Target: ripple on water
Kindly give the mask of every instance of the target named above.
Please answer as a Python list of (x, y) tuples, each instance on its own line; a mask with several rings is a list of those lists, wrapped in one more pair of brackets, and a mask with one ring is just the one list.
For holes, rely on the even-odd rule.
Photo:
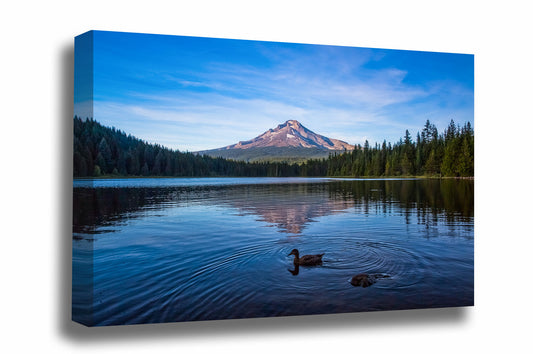
[[(317, 237), (312, 244), (304, 238), (294, 240), (285, 238), (267, 241), (262, 239), (254, 244), (226, 249), (211, 253), (192, 253), (186, 257), (174, 257), (167, 255), (151, 262), (126, 262), (123, 266), (129, 277), (121, 280), (127, 290), (105, 294), (106, 303), (95, 307), (96, 314), (102, 317), (119, 318), (125, 323), (141, 323), (153, 317), (166, 321), (189, 320), (198, 320), (255, 316), (254, 311), (258, 311), (266, 316), (284, 315), (302, 312), (311, 304), (324, 313), (333, 304), (339, 303), (333, 308), (350, 309), (341, 302), (350, 298), (352, 292), (368, 293), (368, 289), (354, 288), (349, 282), (352, 276), (359, 273), (380, 274), (388, 276), (372, 285), (372, 289), (397, 291), (416, 287), (424, 278), (425, 269), (424, 258), (411, 250), (402, 247), (402, 243), (370, 240), (365, 238)], [(295, 275), (289, 271), (294, 270), (293, 258), (287, 256), (293, 248), (299, 248), (302, 254), (325, 252), (322, 265), (315, 267), (299, 267), (299, 273)], [(127, 318), (121, 315), (127, 303), (136, 305), (129, 308)], [(133, 271), (136, 265), (141, 265), (143, 270)], [(116, 285), (108, 283), (110, 289)]]
[[(263, 187), (254, 188), (206, 189), (195, 193), (181, 193), (179, 198), (190, 197), (185, 203), (158, 190), (146, 191), (161, 196), (136, 209), (129, 206), (119, 219), (111, 209), (104, 223), (97, 224), (102, 234), (75, 233), (74, 238), (77, 253), (94, 251), (94, 317), (97, 325), (289, 315), (462, 305), (469, 304), (473, 296), (473, 220), (464, 221), (456, 215), (450, 220), (439, 213), (417, 216), (412, 210), (415, 206), (395, 200), (366, 204), (355, 198), (345, 200), (327, 188)], [(325, 253), (322, 266), (295, 268), (289, 253), (294, 247), (302, 254)], [(353, 287), (348, 281), (357, 273), (389, 275), (367, 288)], [(79, 230), (83, 230), (82, 215), (78, 215)], [(107, 194), (113, 191), (103, 191), (100, 197), (107, 201)], [(121, 204), (130, 199), (120, 197)], [(75, 256), (76, 264), (83, 262)], [(347, 189), (352, 194), (358, 190)]]

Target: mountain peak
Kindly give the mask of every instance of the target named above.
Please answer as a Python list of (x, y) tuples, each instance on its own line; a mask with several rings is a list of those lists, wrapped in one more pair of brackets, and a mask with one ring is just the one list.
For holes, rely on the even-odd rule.
[(248, 149), (262, 147), (287, 147), (310, 148), (325, 150), (353, 150), (354, 146), (340, 140), (330, 138), (317, 134), (303, 126), (299, 121), (291, 119), (273, 129), (269, 129), (257, 137), (250, 140), (244, 141), (215, 150), (232, 149)]
[(276, 128), (272, 129), (270, 129), (270, 131), (283, 129), (283, 128), (287, 127), (291, 127), (295, 129), (298, 129), (302, 127), (301, 123), (296, 120), (288, 120), (284, 122), (286, 123), (279, 124)]
[(318, 157), (327, 157), (330, 151), (337, 151), (352, 150), (356, 147), (344, 141), (336, 139), (332, 139), (316, 133), (306, 128), (298, 121), (294, 119), (290, 119), (283, 123), (266, 131), (262, 134), (250, 140), (240, 141), (236, 144), (230, 145), (217, 149), (201, 151), (199, 153), (215, 156), (229, 157), (239, 159), (240, 156), (254, 156), (262, 159), (275, 158), (282, 153), (284, 158), (290, 158), (299, 156)]
[(298, 127), (302, 126), (300, 122), (296, 120), (288, 120), (284, 123), (290, 126), (294, 126)]

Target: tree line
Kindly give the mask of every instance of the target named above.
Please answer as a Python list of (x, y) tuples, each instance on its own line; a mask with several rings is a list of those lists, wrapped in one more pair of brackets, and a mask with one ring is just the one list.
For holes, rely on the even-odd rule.
[(326, 164), (323, 168), (327, 168), (326, 176), (434, 176), (465, 177), (474, 176), (474, 133), (469, 121), (463, 127), (458, 127), (452, 119), (449, 125), (440, 135), (435, 125), (427, 120), (421, 132), (418, 132), (414, 140), (407, 129), (405, 135), (398, 142), (393, 145), (389, 142), (384, 141), (381, 145), (376, 143), (372, 148), (366, 140), (363, 146), (359, 145), (352, 151), (334, 155), (329, 157)]
[(417, 133), (416, 140), (412, 139), (409, 131), (394, 145), (385, 141), (372, 147), (366, 140), (363, 146), (357, 145), (355, 150), (332, 154), (326, 159), (311, 159), (301, 164), (282, 162), (248, 162), (217, 158), (169, 149), (158, 144), (150, 144), (114, 128), (105, 127), (93, 119), (84, 119), (74, 116), (74, 177), (96, 177), (105, 175), (132, 176), (213, 177), (217, 176), (238, 177), (339, 176), (408, 176), (417, 175), (440, 176), (474, 176), (474, 135), (470, 123), (458, 128), (452, 120), (444, 132), (439, 134), (436, 127), (427, 121), (421, 133)]
[(295, 176), (299, 174), (299, 165), (284, 163), (250, 163), (200, 155), (189, 152), (182, 152), (164, 147), (158, 144), (151, 144), (114, 128), (105, 127), (93, 119), (82, 119), (76, 116), (74, 120), (74, 143), (73, 150), (74, 154), (73, 169), (74, 177), (94, 177), (110, 175), (123, 176), (165, 176), (188, 177), (212, 177), (216, 176), (249, 177), (271, 176), (276, 177)]

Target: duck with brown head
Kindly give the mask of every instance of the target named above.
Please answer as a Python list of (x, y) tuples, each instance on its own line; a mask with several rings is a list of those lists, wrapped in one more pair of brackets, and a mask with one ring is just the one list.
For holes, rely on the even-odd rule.
[(314, 255), (305, 255), (301, 257), (299, 256), (299, 252), (297, 249), (293, 249), (289, 255), (287, 256), (293, 255), (295, 256), (294, 260), (294, 264), (297, 265), (308, 266), (321, 265), (322, 263), (322, 257), (325, 253)]

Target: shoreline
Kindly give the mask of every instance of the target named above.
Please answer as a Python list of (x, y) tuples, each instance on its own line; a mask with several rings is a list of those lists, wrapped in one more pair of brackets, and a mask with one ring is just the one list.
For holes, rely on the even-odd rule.
[(347, 179), (441, 179), (474, 180), (475, 176), (464, 176), (460, 177), (444, 176), (282, 176), (278, 177), (272, 176), (252, 176), (254, 177), (246, 176), (130, 176), (108, 175), (92, 177), (73, 177), (73, 180), (96, 180), (103, 179), (101, 180), (115, 179), (145, 179), (149, 178), (156, 179), (183, 179), (198, 178), (202, 179), (213, 178), (318, 178), (324, 179), (324, 178)]

